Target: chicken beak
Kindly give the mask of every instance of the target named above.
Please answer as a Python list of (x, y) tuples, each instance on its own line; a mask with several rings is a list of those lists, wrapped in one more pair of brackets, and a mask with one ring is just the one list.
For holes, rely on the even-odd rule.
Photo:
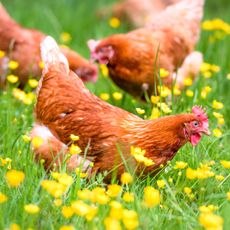
[(207, 129), (206, 129), (202, 131), (205, 135), (210, 136), (211, 134), (211, 132)]

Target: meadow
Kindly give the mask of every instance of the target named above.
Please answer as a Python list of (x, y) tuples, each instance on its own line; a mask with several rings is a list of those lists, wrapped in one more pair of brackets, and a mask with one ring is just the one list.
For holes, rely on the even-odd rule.
[[(197, 80), (193, 82), (188, 82), (187, 86), (169, 105), (171, 112), (160, 111), (160, 114), (153, 114), (152, 109), (157, 107), (153, 102), (143, 103), (133, 98), (115, 86), (108, 77), (104, 67), (100, 68), (99, 80), (95, 84), (87, 82), (87, 87), (95, 94), (102, 97), (112, 104), (136, 114), (146, 119), (153, 118), (159, 115), (173, 114), (191, 111), (192, 105), (201, 105), (207, 109), (212, 136), (204, 137), (197, 147), (193, 147), (188, 143), (180, 150), (172, 161), (155, 176), (142, 179), (126, 174), (123, 178), (123, 184), (117, 186), (117, 181), (112, 181), (110, 187), (103, 183), (103, 175), (101, 174), (88, 180), (83, 174), (76, 172), (67, 175), (64, 167), (57, 173), (46, 174), (41, 161), (38, 165), (34, 161), (28, 136), (33, 123), (33, 111), (35, 100), (32, 87), (27, 85), (25, 89), (26, 97), (15, 96), (15, 89), (17, 85), (9, 82), (6, 89), (0, 91), (0, 229), (16, 230), (21, 229), (59, 229), (63, 230), (76, 229), (105, 229), (109, 230), (130, 229), (200, 229), (217, 230), (230, 228), (230, 115), (230, 31), (223, 32), (223, 21), (217, 21), (218, 30), (202, 30), (200, 41), (196, 48), (203, 53), (205, 63)], [(89, 51), (85, 42), (91, 38), (99, 39), (114, 33), (124, 32), (128, 30), (128, 25), (121, 21), (121, 26), (114, 28), (109, 24), (109, 18), (102, 20), (96, 16), (96, 10), (105, 5), (114, 1), (102, 0), (98, 1), (84, 0), (40, 0), (36, 1), (22, 0), (1, 0), (13, 18), (24, 26), (38, 29), (51, 35), (61, 43), (64, 43), (89, 59)], [(228, 0), (207, 0), (204, 11), (204, 21), (219, 18), (230, 24), (230, 5)], [(70, 34), (72, 39), (62, 39), (60, 35), (64, 32)], [(145, 110), (143, 115), (136, 107)]]

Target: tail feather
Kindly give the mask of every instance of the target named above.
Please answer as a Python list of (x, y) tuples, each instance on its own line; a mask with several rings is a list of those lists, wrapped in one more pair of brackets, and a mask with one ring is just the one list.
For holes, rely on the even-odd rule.
[(47, 36), (42, 42), (40, 46), (41, 50), (41, 57), (44, 64), (44, 69), (45, 73), (49, 70), (50, 66), (54, 66), (52, 65), (58, 66), (62, 66), (66, 72), (67, 73), (69, 73), (69, 64), (66, 57), (62, 54), (60, 49), (56, 42), (51, 36)]

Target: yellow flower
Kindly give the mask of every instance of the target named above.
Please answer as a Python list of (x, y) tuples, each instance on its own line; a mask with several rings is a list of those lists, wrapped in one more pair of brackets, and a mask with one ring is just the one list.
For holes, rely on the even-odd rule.
[(37, 205), (33, 204), (28, 204), (24, 206), (24, 209), (27, 213), (32, 214), (37, 214), (40, 210), (40, 209)]
[(188, 187), (184, 187), (184, 193), (188, 195), (190, 195), (192, 193), (192, 189)]
[(12, 74), (7, 76), (7, 81), (13, 84), (17, 82), (18, 82), (19, 78), (16, 76)]
[(199, 221), (202, 226), (207, 230), (221, 230), (223, 225), (223, 218), (219, 216), (212, 213), (201, 213), (199, 217)]
[(209, 71), (206, 71), (202, 73), (205, 78), (210, 78), (212, 75), (213, 74)]
[(60, 39), (61, 41), (65, 43), (66, 43), (70, 42), (72, 38), (70, 34), (67, 32), (63, 32), (62, 34), (61, 32)]
[(186, 92), (186, 96), (191, 97), (195, 96), (194, 95), (194, 92), (191, 90), (187, 89)]
[(115, 219), (120, 220), (122, 218), (123, 210), (122, 204), (117, 201), (113, 200), (115, 201), (111, 201), (110, 203), (110, 207), (111, 207), (109, 216)]
[(39, 64), (38, 64), (41, 69), (45, 68), (44, 67), (44, 62), (42, 61), (40, 61)]
[(144, 202), (145, 206), (150, 208), (155, 206), (159, 204), (160, 202), (160, 192), (154, 188), (150, 186), (148, 186), (144, 188)]
[(28, 83), (31, 88), (36, 88), (38, 85), (38, 81), (35, 79), (30, 79), (29, 78)]
[(212, 103), (212, 107), (215, 109), (222, 109), (224, 107), (223, 103), (219, 102), (216, 100), (215, 99)]
[(202, 88), (201, 92), (201, 96), (204, 100), (207, 96), (209, 92), (210, 93), (212, 89), (210, 86), (204, 86), (206, 87)]
[(72, 144), (71, 145), (69, 149), (70, 154), (74, 155), (75, 154), (80, 154), (82, 151), (79, 146)]
[(110, 184), (112, 185), (108, 185), (108, 187), (107, 194), (111, 197), (117, 197), (122, 191), (122, 187), (120, 185), (114, 184)]
[(90, 206), (89, 212), (87, 213), (85, 217), (87, 221), (91, 221), (96, 215), (98, 212), (98, 207), (94, 206)]
[(137, 213), (133, 210), (129, 210), (125, 209), (123, 212), (123, 215), (122, 220), (126, 229), (131, 230), (132, 230), (136, 229), (139, 225), (138, 217)]
[(97, 187), (93, 189), (92, 192), (93, 195), (90, 198), (90, 199), (93, 203), (97, 202), (102, 205), (104, 205), (108, 203), (110, 199), (108, 195), (105, 193), (105, 189), (104, 189), (100, 187)]
[(221, 118), (223, 118), (223, 115), (217, 112), (213, 112), (214, 117), (218, 119)]
[(101, 99), (105, 101), (109, 100), (110, 96), (108, 93), (101, 93), (100, 96)]
[(6, 174), (5, 176), (8, 184), (12, 187), (17, 187), (23, 182), (25, 178), (25, 174), (21, 171), (13, 170), (9, 170)]
[(211, 64), (204, 62), (201, 64), (200, 71), (202, 72), (206, 72), (210, 70), (211, 66)]
[(21, 229), (19, 225), (14, 223), (12, 225), (11, 223), (9, 230), (20, 230)]
[(62, 200), (60, 199), (55, 199), (53, 203), (54, 203), (54, 205), (58, 207), (62, 205)]
[(228, 192), (227, 193), (227, 200), (229, 200), (230, 202), (230, 191)]
[(13, 60), (10, 60), (8, 64), (9, 69), (13, 70), (17, 68), (18, 68), (19, 64), (19, 63)]
[(152, 94), (151, 98), (151, 102), (154, 104), (156, 104), (160, 101), (160, 97), (158, 96), (153, 96)]
[(99, 67), (100, 65), (100, 71), (101, 69), (102, 76), (107, 77), (108, 77), (109, 73), (108, 67), (104, 64), (100, 64)]
[(27, 143), (31, 141), (31, 137), (27, 135), (23, 135), (22, 138), (25, 143)]
[(73, 207), (67, 206), (63, 206), (62, 209), (62, 214), (66, 219), (67, 217), (67, 219), (72, 217), (74, 213), (73, 209), (71, 208)]
[(160, 110), (159, 109), (154, 107), (152, 110), (151, 114), (150, 119), (156, 119), (160, 117)]
[(207, 165), (209, 164), (203, 164), (201, 163), (199, 168), (196, 169), (196, 170), (189, 168), (186, 169), (186, 176), (187, 178), (192, 180), (193, 179), (205, 179), (211, 177), (213, 177), (215, 175), (211, 170), (211, 168)]
[(166, 114), (168, 114), (172, 112), (172, 111), (166, 103), (162, 102), (163, 103), (158, 103), (157, 106)]
[(137, 113), (141, 115), (145, 113), (145, 110), (140, 108), (136, 108)]
[(157, 186), (160, 188), (164, 188), (166, 184), (164, 180), (157, 180)]
[(181, 95), (181, 90), (178, 88), (179, 87), (175, 85), (173, 89), (173, 93), (176, 97), (177, 96)]
[(199, 211), (204, 213), (208, 213), (212, 212), (219, 209), (217, 208), (219, 207), (212, 205), (205, 206), (203, 205), (199, 207)]
[(32, 145), (35, 149), (39, 148), (44, 142), (44, 141), (41, 137), (37, 136), (33, 137), (31, 141)]
[(219, 72), (220, 71), (220, 67), (216, 65), (211, 65), (210, 69), (214, 72)]
[(0, 51), (0, 58), (4, 57), (5, 56), (5, 52), (1, 50)]
[(119, 220), (109, 217), (106, 217), (104, 220), (105, 229), (108, 230), (122, 230), (122, 228)]
[(218, 121), (218, 125), (223, 125), (225, 122), (224, 118), (219, 118)]
[(8, 167), (11, 166), (12, 159), (8, 158), (4, 158), (6, 159), (0, 157), (0, 166), (4, 166), (8, 164)]
[(191, 86), (193, 83), (193, 81), (191, 77), (186, 77), (183, 81), (184, 85), (187, 86)]
[(161, 68), (160, 69), (160, 77), (163, 78), (170, 76), (169, 75), (169, 71), (165, 70), (167, 69)]
[(123, 200), (126, 202), (133, 202), (134, 200), (134, 194), (133, 193), (125, 192), (123, 196)]
[(71, 133), (70, 138), (72, 141), (78, 141), (80, 139), (79, 136), (72, 134)]
[(140, 163), (144, 163), (146, 165), (144, 166), (149, 166), (154, 165), (154, 162), (150, 159), (144, 156), (146, 152), (147, 151), (140, 149), (142, 148), (131, 146), (130, 150), (131, 154), (132, 155), (133, 155), (136, 161)]
[(227, 74), (227, 79), (230, 80), (230, 73)]
[(170, 89), (166, 86), (158, 86), (158, 90), (159, 92), (161, 97), (166, 97), (170, 95), (171, 93)]
[(176, 161), (176, 165), (175, 165), (174, 169), (182, 169), (186, 168), (188, 164), (186, 162), (180, 161)]
[(119, 27), (121, 23), (119, 19), (115, 17), (112, 17), (111, 19), (110, 17), (109, 24), (112, 28), (118, 28)]
[(215, 137), (219, 137), (222, 136), (222, 133), (220, 129), (217, 128), (213, 130), (213, 134)]
[(8, 199), (8, 197), (4, 194), (0, 192), (0, 204), (6, 202)]
[(226, 168), (230, 168), (230, 161), (225, 160), (221, 160), (220, 162), (223, 167)]
[(123, 97), (122, 93), (118, 92), (115, 92), (112, 94), (114, 99), (117, 100), (121, 100)]
[(90, 210), (90, 206), (82, 201), (83, 200), (77, 200), (73, 202), (72, 201), (71, 206), (75, 214), (79, 216), (86, 216), (84, 215), (88, 214), (89, 210)]
[(64, 225), (60, 227), (59, 230), (75, 230), (75, 227), (71, 225)]
[(216, 180), (221, 181), (222, 181), (224, 180), (224, 176), (222, 175), (217, 175), (215, 176)]
[(51, 180), (43, 180), (41, 183), (42, 188), (43, 188), (51, 195), (56, 198), (58, 198), (62, 196), (65, 192), (67, 188), (68, 187), (64, 185), (55, 181)]
[(79, 178), (84, 178), (88, 176), (88, 173), (86, 173), (82, 172), (80, 168), (78, 166), (75, 170), (76, 175), (79, 176), (81, 177)]
[(133, 178), (131, 174), (127, 172), (124, 172), (121, 176), (121, 180), (122, 184), (129, 184), (133, 182)]

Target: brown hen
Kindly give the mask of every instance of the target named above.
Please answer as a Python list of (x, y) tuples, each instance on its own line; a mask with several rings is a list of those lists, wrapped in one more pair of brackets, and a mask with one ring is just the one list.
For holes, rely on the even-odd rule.
[(123, 21), (127, 21), (128, 23), (129, 24), (135, 27), (140, 27), (150, 23), (154, 20), (154, 17), (169, 5), (173, 4), (179, 1), (180, 0), (141, 0), (143, 1), (137, 0), (124, 0), (117, 3), (116, 3), (111, 7), (104, 8), (99, 11), (99, 15), (105, 15), (109, 14), (109, 13)]
[[(7, 63), (10, 60), (18, 61), (19, 67), (12, 71), (12, 73), (18, 76), (22, 87), (25, 84), (30, 76), (40, 78), (42, 71), (38, 63), (41, 63), (40, 50), (39, 46), (41, 42), (45, 37), (46, 35), (36, 30), (23, 28), (12, 19), (6, 11), (0, 2), (0, 50), (6, 51), (6, 56), (0, 59), (0, 69), (1, 77), (0, 81), (1, 85), (4, 85), (8, 67)], [(68, 59), (71, 70), (75, 71), (78, 75), (84, 81), (96, 81), (97, 77), (97, 67), (81, 56), (71, 49), (62, 47), (61, 49), (67, 58)]]
[[(158, 169), (161, 164), (165, 164), (174, 157), (177, 151), (188, 141), (194, 146), (199, 142), (203, 133), (208, 135), (208, 117), (199, 106), (194, 106), (191, 114), (184, 114), (168, 116), (153, 120), (144, 120), (124, 110), (111, 105), (101, 100), (90, 92), (83, 84), (76, 74), (69, 70), (68, 63), (66, 59), (60, 52), (58, 47), (55, 42), (51, 37), (47, 37), (41, 45), (42, 56), (45, 66), (39, 88), (35, 113), (36, 122), (32, 131), (32, 138), (37, 136), (43, 139), (43, 143), (39, 147), (34, 146), (34, 150), (36, 155), (36, 159), (45, 159), (47, 168), (53, 162), (60, 164), (68, 152), (68, 145), (71, 143), (70, 134), (78, 135), (80, 138), (77, 143), (83, 151), (87, 147), (86, 161), (83, 160), (85, 154), (73, 155), (67, 163), (68, 169), (73, 169), (79, 166), (80, 162), (84, 162), (83, 169), (86, 170), (91, 162), (94, 162), (93, 172), (111, 171), (116, 170), (119, 176), (125, 169), (125, 164), (137, 172), (150, 173)], [(145, 151), (144, 158), (149, 160), (153, 163), (147, 167), (142, 163), (138, 163), (130, 152), (131, 146), (138, 147)]]
[(107, 64), (109, 70), (109, 74), (111, 78), (117, 85), (131, 94), (138, 97), (143, 96), (143, 87), (145, 90), (148, 85), (148, 92), (151, 96), (158, 82), (158, 73), (160, 68), (166, 69), (169, 73), (168, 77), (162, 79), (163, 83), (171, 88), (174, 83), (174, 79), (177, 79), (178, 86), (183, 87), (183, 78), (188, 77), (195, 78), (199, 71), (202, 60), (202, 54), (198, 52), (193, 52), (199, 37), (200, 29), (200, 23), (203, 13), (204, 0), (185, 0), (168, 7), (158, 15), (155, 18), (154, 22), (150, 25), (130, 32), (126, 34), (116, 34), (99, 41), (90, 40), (88, 44), (91, 50), (91, 58), (101, 63)]

